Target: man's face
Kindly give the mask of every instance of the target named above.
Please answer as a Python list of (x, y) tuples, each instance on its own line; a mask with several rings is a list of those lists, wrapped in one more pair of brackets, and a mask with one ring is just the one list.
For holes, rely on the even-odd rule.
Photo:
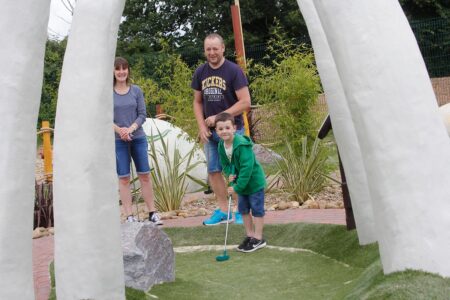
[(204, 42), (204, 46), (205, 56), (209, 64), (213, 66), (217, 66), (221, 63), (224, 56), (225, 47), (224, 45), (219, 38), (206, 38)]

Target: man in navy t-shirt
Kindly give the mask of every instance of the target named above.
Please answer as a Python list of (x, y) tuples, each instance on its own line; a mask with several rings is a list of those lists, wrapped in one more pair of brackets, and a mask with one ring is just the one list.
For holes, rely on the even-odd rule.
[[(219, 138), (214, 130), (215, 116), (224, 111), (234, 116), (237, 129), (237, 133), (244, 133), (242, 113), (250, 108), (251, 102), (247, 79), (239, 66), (231, 62), (224, 57), (225, 46), (222, 37), (218, 34), (214, 33), (208, 35), (204, 41), (204, 51), (207, 62), (199, 67), (194, 73), (191, 86), (194, 90), (194, 96), (193, 107), (199, 130), (199, 137), (201, 142), (205, 144), (204, 148), (208, 165), (208, 180), (218, 200), (218, 208), (211, 217), (203, 222), (204, 225), (214, 225), (227, 222), (227, 188), (223, 177), (221, 173), (222, 169), (220, 163), (217, 149)], [(239, 214), (235, 219), (238, 223), (242, 223)]]

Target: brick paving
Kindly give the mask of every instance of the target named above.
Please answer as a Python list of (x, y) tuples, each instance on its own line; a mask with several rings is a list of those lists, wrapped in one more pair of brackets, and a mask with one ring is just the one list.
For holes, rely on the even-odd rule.
[[(281, 211), (272, 211), (266, 212), (265, 221), (266, 224), (280, 224), (304, 222), (309, 223), (340, 224), (345, 226), (345, 213), (343, 209), (292, 209)], [(54, 244), (53, 235), (33, 240), (33, 269), (35, 292), (35, 296), (36, 300), (47, 300), (50, 293), (50, 285), (49, 264), (53, 261), (54, 249)], [(164, 227), (187, 227), (202, 226), (202, 220), (206, 217), (191, 217), (188, 218), (164, 220)]]

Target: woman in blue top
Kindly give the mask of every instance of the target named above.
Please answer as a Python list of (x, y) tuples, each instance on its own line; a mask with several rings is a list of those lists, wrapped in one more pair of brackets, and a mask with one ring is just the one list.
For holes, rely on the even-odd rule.
[(129, 65), (126, 59), (117, 56), (114, 65), (114, 121), (116, 162), (117, 172), (119, 179), (119, 192), (124, 212), (127, 217), (126, 222), (133, 222), (137, 221), (132, 212), (132, 199), (130, 187), (130, 169), (131, 159), (133, 159), (141, 186), (142, 195), (149, 211), (149, 220), (158, 225), (162, 224), (161, 220), (155, 209), (153, 192), (150, 174), (150, 169), (147, 150), (148, 150), (147, 138), (142, 126), (146, 119), (146, 109), (143, 94), (141, 90), (138, 86), (130, 84), (130, 72)]

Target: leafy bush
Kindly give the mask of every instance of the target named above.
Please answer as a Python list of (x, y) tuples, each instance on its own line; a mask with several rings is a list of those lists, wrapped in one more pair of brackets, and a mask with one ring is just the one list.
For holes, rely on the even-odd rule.
[(280, 141), (285, 140), (290, 140), (295, 151), (299, 150), (301, 137), (306, 136), (311, 140), (315, 139), (316, 121), (314, 107), (321, 89), (320, 82), (314, 62), (314, 58), (311, 50), (303, 46), (296, 46), (292, 41), (288, 40), (282, 32), (275, 28), (272, 34), (268, 49), (269, 56), (272, 60), (269, 66), (258, 64), (253, 65), (251, 89), (253, 98), (259, 104), (265, 105), (269, 110), (274, 112), (273, 120), (274, 126), (277, 132), (282, 132), (282, 136), (278, 137)]
[(301, 204), (302, 203), (310, 198), (312, 194), (319, 192), (324, 186), (327, 176), (323, 174), (326, 167), (327, 154), (325, 150), (322, 146), (320, 140), (316, 138), (312, 146), (308, 147), (307, 137), (301, 139), (301, 151), (299, 155), (293, 150), (291, 143), (286, 143), (287, 149), (286, 153), (282, 155), (282, 159), (276, 161), (279, 170), (279, 174), (282, 185), (282, 189), (290, 194), (293, 199)]
[[(179, 209), (183, 198), (188, 187), (187, 178), (204, 187), (207, 187), (203, 181), (192, 176), (188, 173), (201, 163), (200, 161), (193, 163), (191, 161), (194, 155), (196, 149), (195, 145), (186, 155), (182, 156), (176, 146), (172, 150), (166, 141), (162, 137), (158, 129), (159, 140), (162, 146), (161, 151), (156, 148), (154, 140), (149, 139), (150, 150), (149, 152), (154, 169), (151, 173), (155, 200), (155, 205), (158, 211), (164, 212)], [(161, 165), (158, 159), (161, 155), (163, 159), (163, 165)]]
[[(147, 107), (151, 104), (162, 104), (165, 113), (171, 117), (171, 123), (181, 128), (188, 133), (191, 138), (196, 137), (197, 133), (197, 124), (194, 116), (192, 103), (193, 99), (193, 93), (190, 86), (193, 72), (185, 62), (181, 59), (180, 55), (170, 54), (168, 58), (156, 67), (154, 76), (158, 78), (158, 81), (144, 76), (142, 71), (144, 67), (143, 61), (139, 61), (133, 71), (135, 75), (134, 83), (140, 86), (144, 93)], [(147, 109), (148, 113), (151, 110)]]

